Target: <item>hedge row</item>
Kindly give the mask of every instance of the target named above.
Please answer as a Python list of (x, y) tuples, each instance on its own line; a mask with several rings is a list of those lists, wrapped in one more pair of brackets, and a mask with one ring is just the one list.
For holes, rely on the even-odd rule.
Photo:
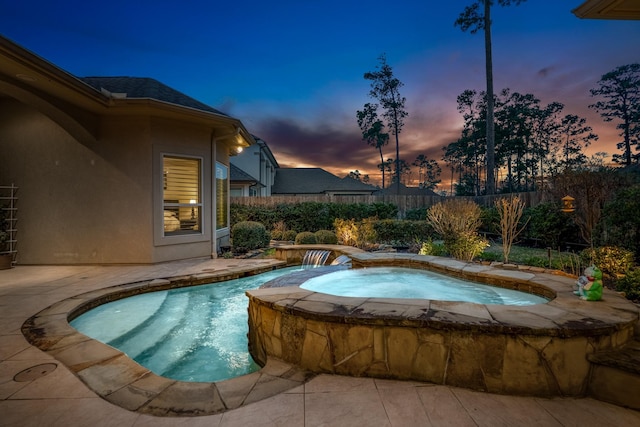
[(273, 230), (277, 222), (284, 222), (288, 230), (315, 232), (319, 230), (332, 230), (335, 219), (348, 219), (361, 220), (366, 218), (375, 217), (379, 219), (389, 219), (397, 217), (398, 207), (389, 203), (376, 203), (372, 204), (358, 203), (349, 204), (312, 202), (303, 202), (294, 204), (282, 204), (274, 207), (254, 206), (231, 204), (231, 225), (244, 221), (253, 221), (262, 223), (268, 230)]

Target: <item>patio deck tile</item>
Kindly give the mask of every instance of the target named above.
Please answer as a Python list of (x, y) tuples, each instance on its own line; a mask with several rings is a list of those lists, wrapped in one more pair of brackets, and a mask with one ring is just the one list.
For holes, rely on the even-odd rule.
[[(304, 383), (242, 407), (214, 415), (185, 417), (175, 416), (162, 417), (130, 411), (100, 398), (75, 375), (50, 356), (27, 343), (20, 331), (23, 322), (51, 304), (82, 293), (122, 284), (185, 275), (190, 276), (252, 265), (265, 266), (269, 263), (221, 259), (213, 260), (200, 259), (144, 266), (22, 266), (0, 272), (0, 427), (14, 427), (45, 425), (49, 427), (89, 426), (93, 427), (200, 426), (227, 427), (252, 425), (257, 426), (408, 426), (492, 426), (507, 425), (576, 426), (613, 425), (620, 427), (640, 425), (640, 412), (627, 409), (589, 398), (561, 398), (549, 399), (490, 394), (427, 383), (320, 375)], [(177, 384), (170, 390), (155, 382), (158, 378), (143, 377), (131, 385), (150, 390), (166, 399), (183, 394)], [(15, 374), (42, 363), (58, 363), (57, 367), (50, 374), (24, 382), (14, 381)], [(217, 392), (205, 385), (201, 396), (184, 402), (183, 409), (194, 409), (195, 402), (207, 396), (216, 396)], [(275, 364), (269, 373), (286, 374), (286, 366)], [(68, 349), (81, 344), (70, 342), (59, 347)], [(554, 311), (539, 313), (548, 318), (554, 318)], [(206, 404), (219, 404), (219, 398)], [(293, 376), (292, 381), (299, 381), (301, 376)], [(77, 358), (72, 354), (68, 354), (71, 361)]]

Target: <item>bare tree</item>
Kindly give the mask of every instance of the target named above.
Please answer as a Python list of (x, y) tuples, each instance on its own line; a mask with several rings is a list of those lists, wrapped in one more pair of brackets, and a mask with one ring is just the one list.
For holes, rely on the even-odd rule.
[(508, 264), (511, 248), (517, 237), (524, 229), (526, 227), (526, 223), (520, 227), (519, 223), (524, 211), (525, 203), (517, 196), (513, 196), (506, 198), (501, 198), (496, 202), (496, 206), (500, 219), (500, 226), (503, 250), (503, 261)]

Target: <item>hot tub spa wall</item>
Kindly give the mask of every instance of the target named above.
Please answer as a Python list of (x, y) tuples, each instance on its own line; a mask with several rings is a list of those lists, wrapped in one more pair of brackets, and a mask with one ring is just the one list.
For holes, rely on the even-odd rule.
[(282, 306), (266, 304), (250, 297), (249, 322), (249, 340), (253, 357), (262, 364), (270, 355), (314, 372), (344, 375), (419, 380), (492, 392), (546, 396), (575, 396), (585, 394), (590, 366), (585, 354), (617, 347), (628, 341), (632, 335), (632, 328), (623, 329), (609, 336), (581, 336), (566, 338), (559, 337), (511, 334), (490, 334), (481, 326), (469, 326), (464, 330), (405, 325), (393, 326), (385, 319), (377, 319), (358, 324), (362, 319), (343, 318), (342, 323), (329, 322), (321, 316), (290, 314)]
[(633, 338), (633, 325), (638, 321), (638, 311), (619, 295), (607, 294), (608, 303), (581, 302), (572, 292), (572, 279), (545, 272), (506, 272), (479, 266), (446, 259), (408, 254), (371, 254), (352, 248), (317, 246), (294, 246), (278, 248), (276, 257), (290, 264), (300, 263), (306, 250), (325, 249), (332, 251), (330, 259), (342, 254), (352, 257), (353, 268), (388, 265), (430, 269), (469, 279), (534, 293), (555, 300), (538, 308), (523, 308), (504, 306), (479, 306), (474, 304), (408, 300), (404, 302), (357, 299), (336, 301), (337, 297), (309, 292), (296, 287), (249, 291), (249, 341), (251, 354), (261, 364), (269, 357), (275, 357), (314, 372), (346, 375), (419, 380), (499, 393), (547, 396), (577, 396), (586, 394), (590, 370), (587, 354), (619, 348)]

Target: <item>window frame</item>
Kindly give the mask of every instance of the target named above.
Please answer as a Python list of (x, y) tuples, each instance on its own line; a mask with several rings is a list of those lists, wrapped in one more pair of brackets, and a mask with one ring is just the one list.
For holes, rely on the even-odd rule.
[[(192, 156), (182, 156), (163, 154), (162, 157), (163, 179), (163, 195), (162, 199), (163, 221), (163, 233), (164, 237), (183, 235), (201, 234), (203, 220), (202, 215), (203, 209), (203, 205), (202, 201), (203, 197), (203, 159)], [(189, 203), (174, 201), (167, 201), (173, 199), (166, 199), (167, 182), (168, 178), (167, 165), (167, 159), (171, 159), (178, 161), (194, 162), (193, 166), (197, 166), (196, 199), (190, 199)], [(179, 222), (179, 229), (174, 231), (166, 231), (166, 212), (176, 212), (178, 216), (176, 218)], [(187, 221), (180, 216), (180, 210), (187, 209), (187, 216), (190, 209), (191, 211), (191, 220), (194, 220), (193, 225), (198, 227), (195, 229), (182, 229), (182, 224)], [(197, 216), (194, 214), (197, 209)]]
[[(230, 173), (230, 166), (219, 161), (216, 161), (214, 165), (214, 176), (216, 200), (215, 203), (215, 230), (217, 234), (229, 229), (230, 225)], [(219, 193), (218, 182), (218, 168), (219, 166), (223, 167), (226, 173), (224, 194), (221, 196)], [(225, 210), (224, 217), (226, 219), (226, 223), (221, 227), (218, 221), (219, 217), (219, 211), (223, 205)], [(224, 200), (222, 204), (218, 203), (219, 200)]]
[[(208, 207), (209, 200), (205, 183), (208, 175), (206, 172), (209, 165), (205, 153), (189, 153), (168, 149), (164, 149), (156, 147), (155, 164), (157, 168), (154, 175), (157, 180), (154, 186), (155, 201), (154, 218), (155, 218), (153, 230), (154, 240), (154, 244), (158, 246), (187, 243), (201, 242), (210, 240), (209, 233), (209, 220), (210, 210)], [(199, 201), (193, 205), (199, 208), (200, 217), (199, 220), (199, 230), (191, 232), (172, 234), (166, 234), (164, 228), (164, 212), (167, 205), (164, 199), (165, 175), (164, 162), (166, 157), (181, 159), (191, 159), (199, 161), (198, 187), (199, 197)], [(170, 203), (169, 206), (174, 206), (191, 207), (193, 204), (176, 204)]]

